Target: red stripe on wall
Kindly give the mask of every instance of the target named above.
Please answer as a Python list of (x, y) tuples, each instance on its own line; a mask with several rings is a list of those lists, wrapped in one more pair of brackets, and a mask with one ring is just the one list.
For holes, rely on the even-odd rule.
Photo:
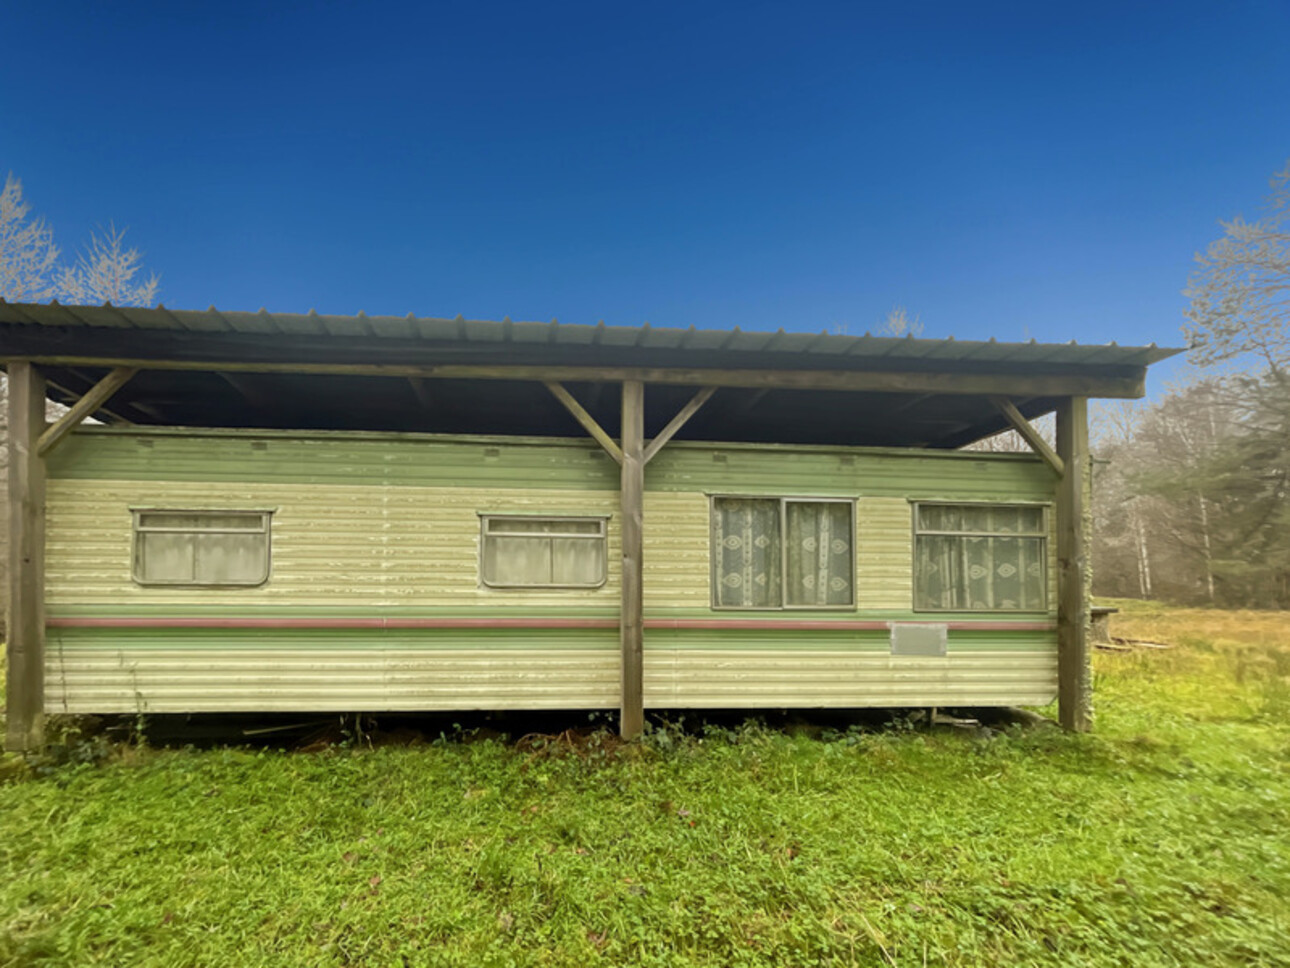
[[(245, 628), (354, 629), (618, 629), (619, 623), (614, 619), (576, 618), (429, 618), (367, 617), (336, 618), (248, 617), (74, 617), (48, 618), (46, 625), (52, 628), (175, 628), (240, 629)], [(883, 631), (893, 623), (888, 621), (724, 619), (645, 619), (646, 629), (699, 630)], [(951, 631), (1053, 631), (1055, 623), (1042, 621), (1001, 622), (952, 621), (945, 623)]]

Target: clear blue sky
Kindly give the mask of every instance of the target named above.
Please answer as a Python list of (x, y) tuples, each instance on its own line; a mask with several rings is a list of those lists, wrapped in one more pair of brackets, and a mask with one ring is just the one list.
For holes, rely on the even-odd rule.
[(1290, 3), (1280, 0), (1191, 3), (316, 3), (13, 3), (5, 4), (0, 79), (0, 171), (13, 170), (65, 249), (74, 249), (96, 223), (123, 223), (160, 276), (168, 306), (405, 314), (758, 328), (873, 328), (896, 303), (920, 316), (929, 337), (1178, 343), (1190, 257), (1218, 234), (1217, 218), (1257, 211), (1271, 174), (1290, 158)]

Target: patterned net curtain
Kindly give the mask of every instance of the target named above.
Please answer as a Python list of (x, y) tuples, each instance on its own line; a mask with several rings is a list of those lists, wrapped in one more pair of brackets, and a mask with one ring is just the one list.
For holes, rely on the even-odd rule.
[(850, 504), (817, 502), (813, 503), (791, 501), (786, 503), (785, 512), (787, 539), (785, 549), (785, 596), (787, 605), (824, 607), (850, 605), (852, 601), (852, 537)]
[(918, 507), (919, 532), (916, 539), (915, 600), (916, 608), (951, 610), (1041, 611), (1046, 609), (1046, 538), (1043, 509), (1037, 507), (949, 505), (922, 505)]
[(780, 569), (781, 563), (779, 502), (775, 500), (717, 499), (714, 503), (713, 546), (716, 563), (716, 600), (718, 605), (729, 607), (777, 607), (780, 603)]
[(714, 501), (713, 528), (715, 601), (720, 607), (771, 608), (785, 605), (801, 607), (838, 607), (853, 603), (853, 581), (851, 504), (845, 503), (722, 498)]

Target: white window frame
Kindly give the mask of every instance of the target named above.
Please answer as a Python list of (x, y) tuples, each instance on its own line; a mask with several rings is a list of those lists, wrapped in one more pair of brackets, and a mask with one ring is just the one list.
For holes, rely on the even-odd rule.
[[(585, 515), (561, 513), (546, 514), (526, 512), (477, 512), (480, 520), (478, 574), (481, 587), (498, 590), (593, 590), (604, 587), (608, 579), (608, 527), (609, 515)], [(502, 583), (488, 580), (486, 576), (486, 546), (490, 537), (541, 539), (569, 539), (599, 542), (602, 547), (602, 572), (595, 583)], [(582, 523), (598, 524), (598, 532), (537, 532), (529, 531), (509, 532), (494, 529), (493, 522), (509, 520)]]
[[(1047, 614), (1050, 609), (1049, 578), (1049, 563), (1052, 502), (959, 500), (947, 499), (911, 499), (911, 609), (917, 613), (955, 613), (968, 612), (1005, 615), (1028, 614)], [(918, 542), (919, 536), (972, 537), (1038, 538), (1041, 543), (1040, 563), (1042, 604), (1033, 608), (948, 608), (919, 606), (917, 601), (918, 589), (918, 576), (915, 572), (919, 560)], [(1040, 531), (1026, 532), (925, 530), (921, 528), (921, 507), (977, 507), (995, 509), (1021, 508), (1042, 510), (1042, 523)]]
[[(268, 582), (272, 572), (272, 518), (275, 509), (255, 508), (209, 508), (134, 507), (130, 509), (132, 516), (132, 547), (131, 564), (132, 580), (140, 586), (201, 588), (258, 587)], [(151, 533), (187, 534), (196, 537), (205, 534), (264, 534), (264, 564), (263, 575), (255, 580), (210, 582), (181, 579), (147, 579), (140, 574), (143, 553), (141, 536)], [(223, 527), (155, 527), (142, 523), (143, 517), (150, 514), (205, 516), (260, 516), (260, 526), (255, 528)]]
[[(721, 493), (708, 495), (710, 510), (709, 518), (710, 598), (711, 609), (721, 611), (856, 611), (858, 598), (856, 586), (857, 558), (856, 542), (857, 528), (857, 499), (852, 497), (826, 497), (795, 495), (741, 494)], [(723, 605), (718, 603), (718, 556), (714, 552), (713, 541), (717, 511), (716, 503), (721, 500), (737, 500), (778, 502), (779, 517), (780, 573), (779, 604), (762, 606), (744, 605)], [(845, 504), (850, 506), (850, 582), (851, 601), (847, 604), (803, 605), (786, 604), (785, 577), (788, 568), (786, 543), (784, 537), (787, 533), (787, 506), (796, 503), (815, 504)]]

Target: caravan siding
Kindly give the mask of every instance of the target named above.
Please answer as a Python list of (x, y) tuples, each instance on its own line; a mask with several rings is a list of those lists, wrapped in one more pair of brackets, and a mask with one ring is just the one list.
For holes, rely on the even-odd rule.
[[(50, 712), (534, 708), (603, 708), (618, 704), (618, 581), (617, 468), (592, 442), (372, 434), (92, 429), (74, 434), (50, 460), (46, 592), (48, 605), (47, 708)], [(831, 706), (1043, 703), (1055, 693), (1056, 665), (1052, 614), (917, 614), (912, 609), (912, 499), (1050, 501), (1054, 476), (1040, 461), (1018, 456), (940, 452), (673, 443), (648, 466), (645, 506), (646, 705), (654, 706)], [(712, 494), (842, 497), (856, 500), (855, 607), (821, 612), (734, 612), (710, 607), (710, 501)], [(144, 587), (132, 581), (131, 508), (273, 509), (271, 579), (261, 586), (236, 588)], [(480, 513), (608, 515), (608, 580), (594, 589), (492, 590), (479, 582)], [(949, 653), (942, 657), (891, 656), (887, 621), (949, 622)]]

